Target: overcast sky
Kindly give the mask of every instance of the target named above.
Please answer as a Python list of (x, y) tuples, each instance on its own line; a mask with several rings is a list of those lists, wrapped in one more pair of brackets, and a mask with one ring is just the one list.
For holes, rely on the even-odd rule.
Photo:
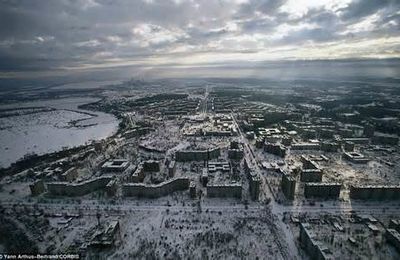
[(99, 68), (129, 65), (145, 67), (152, 67), (172, 65), (183, 67), (199, 66), (213, 64), (239, 64), (243, 62), (251, 62), (290, 59), (392, 58), (400, 56), (400, 0), (215, 0), (40, 0), (0, 0), (0, 72), (4, 74), (14, 71), (44, 71), (52, 69), (66, 69)]

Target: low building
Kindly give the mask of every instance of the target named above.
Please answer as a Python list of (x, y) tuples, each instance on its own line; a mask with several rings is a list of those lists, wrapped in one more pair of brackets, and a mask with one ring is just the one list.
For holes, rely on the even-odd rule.
[(315, 234), (311, 231), (311, 227), (309, 223), (300, 223), (300, 234), (299, 239), (300, 245), (306, 252), (310, 258), (310, 259), (317, 260), (333, 260), (334, 258), (332, 252), (325, 246), (320, 242), (316, 241), (315, 237), (316, 239), (317, 234)]
[(134, 183), (142, 182), (144, 180), (145, 176), (144, 167), (143, 169), (143, 164), (139, 164), (139, 165), (133, 172), (130, 177), (128, 181)]
[(244, 156), (244, 152), (243, 147), (234, 148), (230, 147), (232, 148), (228, 149), (228, 158), (234, 160), (241, 160)]
[(218, 158), (220, 155), (220, 148), (213, 148), (215, 149), (201, 150), (184, 150), (178, 151), (175, 153), (175, 157), (176, 161), (180, 162), (197, 161), (206, 161)]
[(149, 127), (144, 127), (136, 126), (131, 129), (127, 131), (122, 135), (127, 138), (133, 138), (144, 135), (148, 134), (149, 132), (155, 130)]
[(255, 136), (255, 133), (252, 131), (247, 131), (249, 132), (245, 132), (247, 133), (245, 134), (247, 139), (252, 140), (254, 140)]
[(115, 241), (118, 236), (120, 229), (119, 221), (114, 220), (116, 221), (112, 221), (104, 228), (95, 232), (92, 237), (89, 243), (88, 244), (89, 247), (102, 248), (108, 248), (113, 246), (115, 242)]
[(36, 196), (42, 194), (44, 191), (45, 193), (45, 186), (43, 180), (36, 180), (36, 181), (29, 185), (31, 191), (31, 195), (34, 196)]
[(316, 162), (303, 155), (301, 157), (301, 161), (303, 165), (301, 170), (300, 173), (300, 180), (303, 182), (321, 182), (322, 180), (323, 172), (322, 170)]
[(106, 192), (109, 197), (115, 196), (117, 189), (117, 183), (116, 179), (111, 180), (108, 184), (107, 184), (105, 188)]
[(304, 189), (304, 194), (306, 198), (315, 198), (334, 199), (338, 199), (340, 195), (341, 186), (343, 186), (339, 183), (306, 183)]
[(337, 152), (339, 150), (340, 146), (338, 143), (334, 142), (322, 142), (321, 145), (321, 150), (325, 152)]
[(215, 184), (213, 185), (208, 185), (207, 188), (207, 196), (210, 197), (227, 197), (238, 198), (240, 199), (242, 195), (242, 186), (239, 184)]
[(344, 141), (344, 150), (347, 152), (353, 152), (355, 147), (355, 144), (354, 143), (350, 141), (346, 141), (345, 143)]
[(291, 150), (320, 150), (320, 144), (318, 143), (308, 142), (310, 143), (296, 143), (291, 145)]
[(122, 186), (122, 190), (123, 196), (128, 197), (133, 196), (137, 197), (156, 198), (168, 195), (176, 191), (186, 190), (189, 189), (190, 180), (187, 178), (175, 178), (159, 184), (154, 185), (150, 185), (139, 183), (127, 183)]
[(373, 137), (372, 138), (372, 143), (374, 144), (387, 145), (391, 145), (393, 146), (398, 144), (399, 142), (399, 137), (396, 135), (381, 133), (375, 133)]
[(286, 155), (286, 149), (283, 145), (270, 143), (265, 143), (264, 150), (266, 152), (276, 155), (280, 157), (285, 157)]
[(129, 166), (129, 161), (125, 159), (112, 159), (114, 160), (110, 160), (104, 163), (101, 168), (102, 172), (122, 172), (126, 170)]
[(64, 181), (70, 182), (76, 180), (78, 176), (78, 172), (77, 168), (73, 167), (72, 167), (62, 174), (61, 174), (60, 178), (63, 182)]
[(322, 180), (323, 173), (321, 169), (302, 169), (300, 172), (300, 181), (305, 182), (321, 182)]
[(343, 158), (353, 163), (364, 164), (370, 161), (369, 160), (369, 159), (360, 153), (356, 152), (344, 152), (343, 154)]
[(396, 200), (400, 199), (400, 185), (351, 185), (350, 188), (350, 199), (371, 200)]
[(170, 161), (168, 165), (168, 175), (170, 178), (174, 177), (176, 169), (176, 163), (173, 159), (173, 161)]
[(259, 149), (263, 148), (265, 141), (265, 137), (261, 136), (258, 136), (256, 139), (255, 147)]
[[(315, 157), (308, 156), (302, 155), (300, 159), (301, 159), (302, 167), (304, 169), (318, 169), (320, 168), (319, 165), (314, 161), (318, 159), (313, 158)], [(311, 159), (309, 158), (311, 157)]]
[[(160, 171), (160, 165), (159, 161), (152, 160), (148, 160), (148, 161), (141, 162), (138, 166), (133, 172), (129, 178), (129, 182), (136, 183), (143, 182), (144, 178), (145, 178), (146, 172), (156, 172)], [(170, 175), (170, 169), (168, 169)], [(171, 172), (174, 173), (174, 172), (175, 171)]]
[(93, 192), (106, 187), (107, 184), (112, 180), (112, 176), (103, 176), (96, 178), (92, 179), (79, 183), (58, 182), (48, 183), (46, 184), (47, 188), (49, 194), (53, 195), (62, 196), (82, 196), (89, 193)]
[(365, 145), (370, 143), (370, 139), (368, 138), (364, 138), (360, 137), (360, 138), (355, 137), (353, 138), (343, 138), (343, 141), (346, 142), (351, 142), (355, 144), (358, 144)]
[(208, 171), (209, 172), (211, 173), (219, 171), (225, 172), (229, 172), (230, 170), (230, 166), (229, 162), (209, 162), (207, 167)]
[(293, 138), (291, 136), (287, 135), (283, 136), (283, 137), (281, 141), (284, 146), (291, 146), (292, 142), (293, 142)]
[(142, 163), (144, 172), (159, 172), (160, 170), (160, 165), (159, 161), (153, 160), (147, 160), (149, 161), (145, 161)]

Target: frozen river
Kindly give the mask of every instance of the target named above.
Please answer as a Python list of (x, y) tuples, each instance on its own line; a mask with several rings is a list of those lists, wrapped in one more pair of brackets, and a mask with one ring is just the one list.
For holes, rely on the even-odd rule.
[(81, 145), (94, 140), (104, 139), (117, 131), (118, 125), (118, 121), (114, 116), (109, 114), (78, 109), (78, 105), (95, 102), (95, 98), (70, 98), (63, 99), (28, 102), (10, 105), (4, 105), (0, 106), (0, 167), (7, 167), (12, 163), (29, 153), (43, 154), (62, 150), (65, 147), (72, 147)]

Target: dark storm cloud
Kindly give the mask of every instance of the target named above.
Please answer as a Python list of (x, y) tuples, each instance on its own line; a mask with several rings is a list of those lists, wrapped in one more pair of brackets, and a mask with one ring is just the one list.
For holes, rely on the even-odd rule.
[[(4, 0), (0, 2), (0, 71), (44, 70), (107, 63), (111, 61), (157, 64), (153, 59), (181, 58), (186, 55), (189, 60), (195, 53), (257, 53), (264, 48), (275, 54), (277, 47), (285, 47), (292, 52), (294, 46), (301, 47), (310, 42), (319, 44), (341, 42), (351, 39), (375, 39), (399, 36), (399, 0), (373, 0), (367, 1), (355, 0), (338, 8), (329, 8), (322, 4), (310, 5), (308, 1), (303, 1), (308, 7), (300, 13), (294, 13), (292, 6), (297, 1), (273, 0), (197, 0), (121, 0), (117, 1), (105, 0), (43, 0), (39, 1), (23, 0), (10, 1)], [(375, 20), (368, 23), (371, 15), (376, 15)], [(367, 25), (356, 25), (366, 19)], [(394, 50), (399, 49), (394, 43)]]
[(350, 3), (348, 7), (342, 9), (341, 11), (343, 11), (342, 18), (345, 19), (355, 20), (360, 19), (366, 16), (371, 15), (383, 9), (393, 9), (390, 11), (400, 11), (398, 10), (400, 3), (398, 0), (367, 0), (369, 1), (361, 0), (356, 0)]

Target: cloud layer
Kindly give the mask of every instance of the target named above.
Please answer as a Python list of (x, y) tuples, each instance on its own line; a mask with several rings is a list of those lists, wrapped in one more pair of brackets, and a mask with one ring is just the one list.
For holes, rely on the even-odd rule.
[(232, 64), (244, 62), (258, 62), (268, 60), (297, 59), (383, 58), (400, 57), (400, 1), (396, 0), (217, 0), (62, 0), (55, 1), (51, 0), (32, 1), (28, 0), (2, 0), (0, 4), (0, 71), (4, 73), (12, 71), (42, 71), (56, 69), (67, 69), (98, 68), (131, 65), (153, 67), (171, 65), (185, 67), (215, 64)]

